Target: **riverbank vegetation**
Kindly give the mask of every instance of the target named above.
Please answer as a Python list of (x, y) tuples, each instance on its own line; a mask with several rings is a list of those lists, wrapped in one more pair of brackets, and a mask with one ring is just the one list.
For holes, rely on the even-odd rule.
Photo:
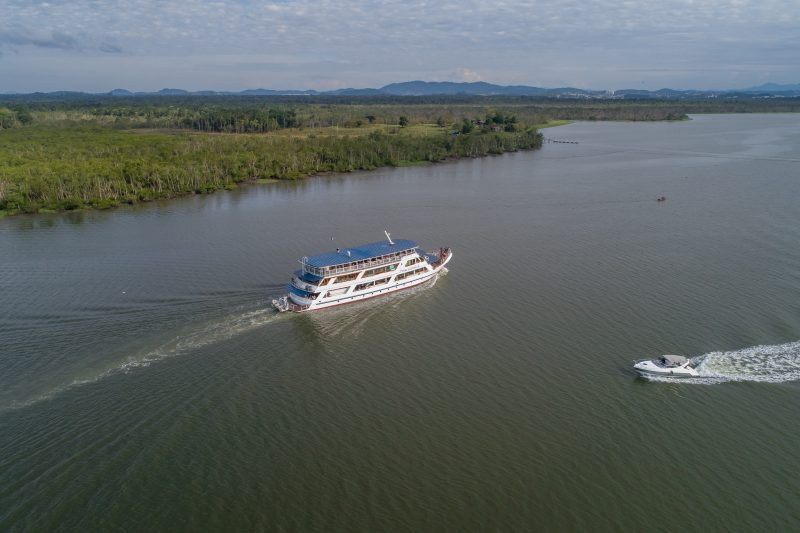
[(365, 134), (314, 131), (305, 135), (212, 134), (168, 133), (153, 131), (121, 131), (95, 126), (75, 126), (67, 128), (35, 127), (4, 131), (0, 137), (0, 210), (8, 212), (36, 212), (42, 210), (69, 210), (87, 207), (106, 208), (117, 205), (232, 188), (242, 182), (261, 179), (294, 179), (323, 172), (343, 172), (426, 161), (433, 162), (455, 157), (473, 157), (539, 147), (542, 137), (534, 128), (521, 128), (514, 132), (494, 131), (465, 135), (439, 131), (435, 127), (385, 128), (365, 128)]
[(538, 128), (571, 120), (684, 120), (686, 104), (658, 103), (532, 101), (518, 98), (503, 99), (462, 97), (392, 98), (225, 97), (118, 97), (65, 95), (0, 96), (0, 215), (24, 212), (99, 208), (232, 188), (241, 182), (295, 179), (323, 172), (339, 172), (479, 156), (537, 148), (543, 143)]

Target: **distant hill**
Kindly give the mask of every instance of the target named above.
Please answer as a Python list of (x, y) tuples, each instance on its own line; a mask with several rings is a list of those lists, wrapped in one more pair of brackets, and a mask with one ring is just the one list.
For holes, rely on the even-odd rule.
[(366, 89), (346, 88), (347, 89), (342, 89), (324, 92), (319, 94), (331, 95), (352, 96), (364, 96), (383, 95), (388, 94), (380, 89), (364, 88)]
[(527, 86), (505, 86), (482, 82), (427, 82), (418, 80), (406, 82), (389, 84), (380, 89), (380, 93), (404, 96), (441, 95), (455, 95), (459, 94), (488, 96), (493, 95), (515, 95), (542, 96), (547, 95), (549, 89)]
[(795, 97), (800, 96), (800, 84), (784, 84), (766, 83), (758, 86), (740, 90), (739, 92), (746, 93), (756, 93), (766, 95), (771, 95), (787, 97)]
[(238, 92), (223, 92), (217, 94), (229, 94), (249, 96), (266, 96), (289, 95), (299, 95), (320, 94), (316, 91), (312, 90), (273, 90), (260, 88), (258, 89), (250, 89)]
[[(116, 97), (161, 96), (339, 96), (367, 97), (372, 96), (470, 96), (474, 97), (489, 96), (529, 97), (571, 99), (657, 99), (680, 100), (754, 98), (777, 98), (800, 97), (800, 84), (785, 84), (767, 83), (746, 89), (709, 91), (705, 90), (680, 90), (665, 88), (653, 91), (641, 89), (621, 89), (612, 91), (583, 89), (571, 87), (547, 88), (522, 85), (501, 85), (484, 82), (433, 82), (417, 80), (389, 84), (379, 88), (349, 88), (326, 91), (289, 89), (248, 89), (241, 91), (217, 91), (213, 90), (191, 91), (175, 88), (165, 88), (155, 92), (134, 92), (120, 87), (104, 94)], [(58, 91), (47, 93), (34, 93), (40, 97), (76, 97), (90, 93)]]
[(768, 92), (772, 93), (777, 92), (800, 92), (800, 84), (784, 84), (766, 83), (761, 85), (741, 90), (741, 92)]
[(188, 95), (189, 91), (184, 90), (180, 89), (164, 88), (154, 94), (161, 95), (170, 95), (174, 96), (181, 95)]

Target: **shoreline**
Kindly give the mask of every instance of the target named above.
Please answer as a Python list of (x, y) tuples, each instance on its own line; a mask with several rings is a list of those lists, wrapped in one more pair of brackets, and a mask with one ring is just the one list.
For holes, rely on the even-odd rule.
[(488, 153), (477, 156), (452, 156), (436, 161), (423, 160), (409, 161), (402, 161), (395, 165), (385, 165), (367, 169), (362, 168), (345, 171), (323, 171), (306, 174), (293, 178), (286, 179), (274, 178), (252, 178), (237, 182), (233, 187), (225, 187), (211, 190), (207, 192), (188, 192), (180, 195), (159, 197), (131, 202), (123, 202), (106, 207), (81, 206), (74, 209), (55, 209), (41, 208), (34, 212), (15, 211), (11, 212), (0, 210), (0, 219), (24, 216), (31, 216), (86, 212), (109, 211), (128, 206), (136, 206), (181, 199), (194, 196), (206, 196), (222, 192), (235, 190), (240, 187), (266, 186), (275, 184), (315, 179), (324, 179), (358, 172), (368, 174), (376, 171), (395, 168), (404, 168), (428, 166), (451, 163), (467, 159), (476, 159), (503, 155), (523, 151), (539, 150), (541, 146), (528, 148), (505, 151), (501, 153)]
[[(355, 166), (340, 170), (317, 170), (292, 174), (288, 172), (285, 177), (252, 177), (233, 180), (227, 179), (216, 184), (205, 184), (193, 190), (179, 191), (158, 191), (154, 186), (140, 190), (140, 196), (105, 200), (93, 198), (76, 202), (65, 207), (39, 206), (35, 211), (22, 208), (0, 210), (0, 220), (21, 215), (33, 215), (110, 210), (118, 207), (170, 200), (195, 195), (206, 195), (226, 190), (232, 190), (241, 185), (265, 185), (288, 181), (302, 180), (360, 171), (367, 172), (384, 168), (400, 168), (427, 165), (487, 156), (541, 148), (543, 135), (538, 130), (569, 124), (573, 121), (553, 120), (515, 132), (478, 132), (457, 136), (440, 133), (422, 138), (422, 157), (411, 159), (394, 159), (394, 164), (386, 164)], [(391, 142), (404, 143), (402, 137), (389, 137), (389, 151), (393, 150)], [(368, 136), (352, 138), (356, 144), (366, 145)], [(342, 138), (331, 136), (334, 141)]]

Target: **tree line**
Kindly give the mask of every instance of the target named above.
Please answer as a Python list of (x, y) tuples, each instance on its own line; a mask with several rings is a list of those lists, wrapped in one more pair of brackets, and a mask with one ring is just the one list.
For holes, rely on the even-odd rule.
[(343, 172), (416, 162), (434, 162), (456, 157), (472, 157), (540, 147), (543, 137), (533, 128), (511, 133), (506, 132), (453, 136), (445, 132), (435, 135), (392, 134), (375, 131), (363, 136), (318, 136), (296, 137), (279, 136), (168, 134), (157, 132), (136, 133), (94, 127), (84, 128), (35, 128), (8, 130), (14, 135), (0, 138), (0, 210), (7, 213), (111, 207), (124, 203), (134, 203), (195, 193), (206, 193), (235, 187), (238, 183), (260, 179), (295, 179), (322, 172)]
[(0, 214), (110, 206), (235, 187), (237, 183), (265, 178), (292, 179), (328, 171), (340, 172), (459, 157), (472, 157), (540, 147), (542, 138), (535, 126), (553, 120), (682, 120), (691, 112), (800, 111), (800, 99), (750, 100), (745, 102), (605, 101), (576, 101), (514, 97), (283, 97), (193, 96), (119, 97), (67, 94), (55, 95), (0, 96)]

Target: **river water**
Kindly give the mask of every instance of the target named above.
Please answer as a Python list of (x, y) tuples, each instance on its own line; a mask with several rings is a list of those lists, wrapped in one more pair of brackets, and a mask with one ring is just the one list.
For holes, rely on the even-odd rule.
[[(539, 151), (433, 165), (309, 179), (103, 212), (0, 219), (0, 530), (269, 531), (800, 530), (800, 115), (709, 115), (678, 123), (579, 123), (543, 131), (547, 137), (580, 144), (547, 144)], [(429, 286), (391, 297), (305, 315), (277, 314), (268, 309), (302, 256), (381, 239), (385, 228), (430, 250), (449, 245), (455, 252), (448, 273)], [(703, 377), (692, 382), (651, 382), (636, 378), (631, 368), (634, 359), (676, 352), (697, 358)]]

